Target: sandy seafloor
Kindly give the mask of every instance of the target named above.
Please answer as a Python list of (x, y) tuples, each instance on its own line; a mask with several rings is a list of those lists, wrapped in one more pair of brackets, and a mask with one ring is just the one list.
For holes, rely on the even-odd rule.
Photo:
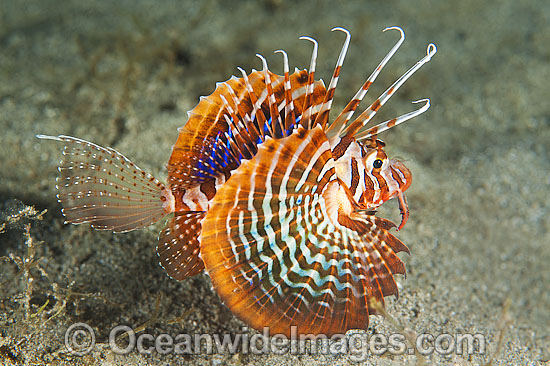
[[(162, 354), (117, 356), (107, 346), (110, 329), (121, 324), (136, 328), (145, 323), (145, 334), (238, 333), (243, 327), (211, 289), (209, 278), (203, 274), (180, 283), (170, 279), (158, 265), (155, 250), (156, 235), (162, 225), (126, 234), (115, 235), (81, 226), (64, 225), (55, 196), (56, 167), (61, 145), (36, 139), (34, 134), (68, 134), (116, 148), (146, 170), (164, 180), (166, 162), (177, 133), (199, 96), (211, 93), (217, 83), (237, 73), (236, 67), (261, 68), (256, 52), (266, 55), (274, 72), (282, 70), (281, 57), (271, 52), (282, 47), (289, 53), (291, 66), (308, 67), (312, 44), (297, 39), (302, 35), (314, 36), (320, 43), (318, 74), (327, 82), (344, 38), (330, 28), (345, 26), (353, 35), (334, 104), (335, 110), (341, 109), (397, 39), (396, 33), (381, 33), (384, 26), (401, 25), (408, 38), (367, 96), (368, 102), (424, 54), (429, 41), (438, 44), (438, 54), (404, 86), (380, 112), (379, 121), (413, 110), (410, 101), (430, 96), (433, 105), (427, 113), (381, 136), (390, 155), (403, 157), (415, 177), (407, 195), (412, 216), (398, 237), (410, 247), (411, 256), (402, 255), (408, 270), (407, 279), (398, 276), (400, 299), (387, 298), (387, 310), (399, 325), (373, 315), (366, 335), (402, 332), (439, 334), (482, 334), (486, 340), (485, 354), (413, 355), (368, 355), (366, 365), (437, 364), (474, 365), (489, 363), (503, 365), (544, 365), (550, 358), (550, 102), (550, 1), (343, 1), (293, 2), (284, 0), (208, 2), (180, 1), (1, 1), (0, 12), (0, 206), (4, 223), (23, 203), (47, 211), (42, 221), (24, 219), (6, 226), (0, 240), (0, 314), (0, 365), (174, 365), (189, 364), (260, 365), (334, 365), (357, 364), (349, 354), (251, 354), (246, 352), (190, 355)], [(83, 358), (66, 353), (64, 331), (73, 323), (86, 322), (95, 331), (97, 345)], [(23, 228), (30, 221), (30, 234), (37, 245), (29, 275), (33, 280), (31, 289), (15, 261), (28, 255)], [(386, 202), (379, 215), (400, 221), (396, 202)]]

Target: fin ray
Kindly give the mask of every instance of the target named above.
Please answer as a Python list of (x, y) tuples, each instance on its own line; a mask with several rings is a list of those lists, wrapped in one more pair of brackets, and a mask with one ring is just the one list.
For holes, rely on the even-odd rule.
[(200, 273), (204, 270), (204, 265), (199, 256), (199, 252), (200, 244), (198, 238), (201, 228), (201, 222), (206, 213), (201, 211), (176, 212), (174, 217), (169, 220), (164, 229), (160, 232), (158, 240), (157, 251), (161, 266), (165, 269), (169, 276), (177, 280), (182, 280)]

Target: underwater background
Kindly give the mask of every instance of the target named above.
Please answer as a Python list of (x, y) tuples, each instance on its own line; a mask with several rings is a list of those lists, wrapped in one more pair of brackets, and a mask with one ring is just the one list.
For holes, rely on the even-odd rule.
[[(410, 248), (411, 256), (403, 255), (408, 277), (397, 276), (400, 298), (386, 298), (386, 311), (396, 322), (374, 315), (365, 334), (482, 334), (486, 342), (482, 354), (443, 354), (367, 355), (364, 364), (539, 365), (550, 361), (550, 1), (332, 1), (298, 2), (283, 0), (245, 1), (0, 1), (0, 258), (0, 365), (50, 364), (55, 365), (176, 365), (191, 364), (258, 365), (356, 365), (358, 360), (348, 353), (256, 354), (244, 352), (145, 355), (135, 351), (123, 357), (112, 352), (107, 341), (112, 327), (123, 324), (147, 334), (243, 333), (243, 326), (220, 301), (205, 274), (180, 282), (170, 279), (158, 264), (155, 245), (162, 222), (150, 228), (125, 234), (94, 231), (87, 226), (64, 225), (55, 190), (56, 165), (60, 158), (61, 145), (36, 139), (35, 134), (75, 136), (117, 149), (146, 171), (164, 180), (166, 163), (180, 127), (200, 96), (212, 93), (216, 83), (238, 74), (237, 65), (248, 71), (262, 67), (255, 53), (266, 55), (272, 71), (282, 73), (281, 57), (272, 51), (286, 49), (292, 67), (308, 68), (312, 45), (297, 38), (308, 35), (319, 41), (318, 77), (329, 80), (344, 37), (330, 28), (340, 26), (350, 30), (352, 38), (332, 109), (341, 110), (397, 39), (395, 33), (381, 33), (385, 27), (399, 25), (406, 31), (406, 41), (381, 74), (361, 106), (365, 106), (425, 54), (428, 42), (436, 43), (439, 52), (380, 110), (377, 122), (414, 110), (411, 100), (431, 98), (430, 111), (382, 135), (388, 155), (402, 157), (414, 176), (407, 194), (411, 218), (397, 235)], [(63, 339), (70, 325), (82, 321), (95, 331), (96, 345), (86, 356), (70, 355)], [(397, 201), (386, 202), (379, 215), (400, 222)]]

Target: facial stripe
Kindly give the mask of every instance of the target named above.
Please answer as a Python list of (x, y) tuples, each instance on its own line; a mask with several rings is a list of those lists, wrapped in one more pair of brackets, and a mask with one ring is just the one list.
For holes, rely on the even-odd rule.
[(387, 194), (388, 186), (386, 180), (382, 175), (380, 171), (381, 170), (372, 170), (372, 175), (376, 181), (378, 188), (373, 198), (374, 198), (374, 202), (379, 202), (377, 201), (381, 199)]
[(365, 184), (367, 188), (367, 192), (371, 192), (373, 193), (368, 195), (368, 202), (373, 202), (377, 200), (379, 196), (379, 194), (380, 186), (378, 181), (369, 168), (365, 169)]

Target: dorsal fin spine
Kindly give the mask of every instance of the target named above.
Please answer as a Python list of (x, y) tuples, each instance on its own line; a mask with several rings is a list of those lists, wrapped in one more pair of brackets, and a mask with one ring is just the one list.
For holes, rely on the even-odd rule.
[(336, 27), (330, 31), (336, 31), (336, 30), (344, 32), (346, 35), (346, 39), (343, 45), (335, 68), (324, 99), (319, 112), (316, 117), (315, 121), (313, 125), (319, 123), (324, 129), (328, 121), (331, 106), (339, 78), (340, 71), (342, 66), (350, 43), (351, 35), (346, 29), (340, 27)]
[(292, 125), (294, 125), (296, 121), (294, 106), (294, 103), (292, 97), (292, 92), (289, 73), (289, 68), (288, 57), (287, 53), (283, 50), (278, 50), (274, 53), (282, 53), (284, 62), (284, 69), (283, 67), (284, 75), (284, 81), (285, 103), (285, 125), (283, 129), (283, 135), (286, 136), (288, 131)]
[[(390, 30), (398, 30), (400, 33), (400, 38), (397, 42), (381, 61), (372, 73), (339, 115), (329, 127), (326, 132), (328, 137), (340, 136), (343, 130), (353, 115), (357, 107), (367, 93), (369, 88), (374, 82), (383, 68), (397, 51), (405, 39), (405, 35), (402, 29), (398, 27), (388, 27), (383, 30), (383, 32)], [(337, 128), (337, 132), (333, 132), (336, 130)]]
[(391, 119), (383, 122), (375, 126), (365, 130), (364, 131), (360, 130), (354, 135), (357, 141), (368, 139), (395, 126), (415, 117), (423, 113), (429, 109), (430, 105), (430, 99), (422, 99), (420, 100), (414, 101), (411, 103), (425, 103), (422, 107), (416, 110), (402, 115), (396, 118)]
[(256, 53), (256, 56), (260, 58), (262, 62), (263, 68), (264, 79), (267, 93), (267, 97), (268, 105), (270, 110), (271, 124), (268, 124), (272, 136), (276, 136), (275, 121), (276, 119), (278, 124), (282, 130), (284, 130), (279, 112), (278, 111), (276, 100), (273, 91), (272, 83), (268, 68), (267, 61), (262, 55)]
[[(251, 137), (245, 127), (237, 116), (234, 110), (226, 99), (223, 94), (220, 94), (221, 99), (222, 99), (225, 106), (231, 116), (231, 118), (226, 114), (224, 114), (226, 121), (230, 127), (235, 131), (233, 134), (234, 138), (237, 138), (242, 141), (236, 141), (239, 148), (243, 156), (247, 151), (250, 157), (254, 155), (249, 146), (252, 141)], [(243, 144), (246, 149), (246, 151), (242, 148)]]
[(229, 87), (228, 90), (231, 97), (236, 107), (236, 109), (241, 121), (245, 121), (243, 122), (254, 141), (257, 142), (259, 138), (262, 142), (263, 140), (259, 130), (256, 125), (251, 119), (249, 115), (243, 111), (238, 98), (233, 89), (233, 88)]
[(437, 52), (436, 46), (433, 44), (429, 44), (427, 48), (427, 54), (400, 77), (377, 99), (358, 117), (342, 132), (345, 134), (354, 134), (369, 122), (376, 113), (404, 83), (419, 69), (426, 63), (430, 61), (432, 56)]
[(302, 110), (302, 117), (300, 121), (300, 125), (307, 129), (311, 128), (311, 123), (310, 123), (312, 108), (311, 102), (313, 94), (314, 88), (314, 78), (317, 60), (318, 44), (316, 40), (311, 37), (303, 36), (298, 39), (307, 40), (313, 43), (314, 47), (313, 48), (308, 75), (308, 80), (306, 90), (306, 95), (304, 100), (304, 104)]
[(249, 81), (248, 75), (246, 73), (243, 68), (238, 67), (239, 71), (242, 73), (246, 89), (249, 95), (250, 100), (253, 106), (252, 120), (255, 116), (258, 121), (258, 126), (263, 140), (265, 136), (265, 133), (263, 128), (267, 123), (266, 118), (258, 102), (258, 98), (257, 98), (251, 85)]

